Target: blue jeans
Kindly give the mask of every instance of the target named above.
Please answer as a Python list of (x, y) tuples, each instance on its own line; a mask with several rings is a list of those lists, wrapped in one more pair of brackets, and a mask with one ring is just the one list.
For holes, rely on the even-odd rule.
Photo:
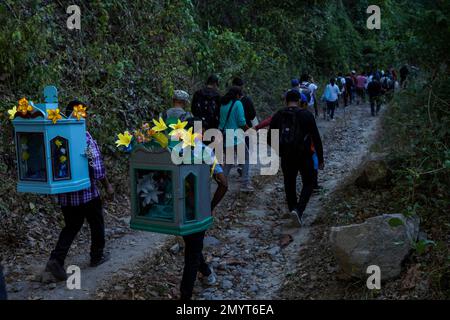
[(5, 280), (3, 274), (3, 268), (0, 264), (0, 300), (7, 300), (7, 296)]

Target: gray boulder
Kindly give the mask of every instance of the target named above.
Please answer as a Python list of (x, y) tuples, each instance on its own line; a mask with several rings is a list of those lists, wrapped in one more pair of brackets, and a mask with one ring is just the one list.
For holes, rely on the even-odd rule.
[(372, 189), (389, 184), (392, 177), (392, 171), (389, 167), (388, 163), (384, 160), (386, 156), (383, 154), (378, 154), (374, 153), (367, 156), (360, 168), (358, 175), (355, 181), (355, 185), (362, 188), (367, 188)]
[(373, 265), (379, 266), (381, 271), (381, 280), (387, 280), (397, 277), (401, 272), (402, 263), (409, 253), (418, 237), (419, 231), (419, 221), (418, 217), (407, 218), (401, 214), (386, 214), (380, 216), (369, 218), (364, 223), (345, 226), (332, 227), (330, 237), (333, 252), (344, 276), (367, 279), (368, 275), (366, 272), (368, 266)]

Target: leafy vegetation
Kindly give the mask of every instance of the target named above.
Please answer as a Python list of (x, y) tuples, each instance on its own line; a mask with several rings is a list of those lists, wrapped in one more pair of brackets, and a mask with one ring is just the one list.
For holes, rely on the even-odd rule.
[[(106, 156), (108, 170), (120, 194), (127, 194), (126, 174), (127, 158), (115, 156), (114, 135), (123, 128), (135, 126), (169, 106), (173, 89), (182, 88), (191, 93), (201, 85), (209, 73), (220, 75), (223, 91), (233, 75), (243, 76), (261, 114), (268, 114), (280, 105), (279, 96), (291, 77), (307, 71), (319, 78), (327, 78), (340, 70), (382, 68), (392, 65), (399, 66), (407, 61), (421, 68), (423, 77), (414, 82), (393, 101), (390, 113), (385, 122), (384, 148), (390, 148), (396, 171), (396, 187), (402, 196), (397, 199), (399, 207), (419, 213), (436, 244), (431, 262), (449, 269), (449, 184), (450, 152), (448, 148), (450, 87), (448, 81), (448, 51), (450, 2), (446, 1), (415, 1), (369, 0), (330, 1), (312, 0), (303, 1), (239, 0), (138, 0), (134, 1), (98, 0), (81, 2), (82, 31), (69, 31), (66, 27), (66, 3), (62, 1), (5, 0), (0, 3), (0, 140), (0, 218), (4, 221), (0, 241), (11, 246), (31, 231), (30, 219), (39, 220), (58, 209), (48, 198), (31, 195), (16, 195), (15, 190), (15, 154), (10, 123), (6, 111), (24, 96), (35, 101), (40, 101), (43, 86), (54, 83), (59, 89), (62, 106), (75, 97), (90, 105), (89, 127)], [(379, 4), (382, 11), (382, 30), (369, 31), (366, 27), (366, 10), (369, 4)], [(49, 218), (48, 229), (53, 229), (58, 222)], [(445, 272), (438, 272), (440, 278)]]

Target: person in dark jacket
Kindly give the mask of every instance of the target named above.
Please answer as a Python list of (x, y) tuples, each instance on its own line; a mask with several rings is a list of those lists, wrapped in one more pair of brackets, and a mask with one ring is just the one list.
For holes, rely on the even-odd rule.
[(3, 273), (3, 268), (0, 264), (0, 300), (7, 300), (7, 296), (6, 287), (5, 281)]
[(373, 79), (368, 85), (367, 89), (369, 97), (371, 109), (371, 112), (372, 116), (377, 116), (381, 108), (382, 102), (382, 95), (384, 91), (382, 87), (381, 83), (378, 77), (374, 77)]
[(213, 128), (217, 129), (219, 125), (220, 110), (221, 100), (221, 96), (218, 90), (219, 84), (219, 80), (217, 76), (211, 75), (207, 80), (206, 86), (200, 90), (196, 91), (193, 97), (191, 107), (191, 111), (194, 117), (200, 118), (204, 124), (205, 130)]
[[(312, 142), (318, 157), (319, 169), (323, 169), (324, 165), (323, 148), (320, 136), (315, 120), (314, 115), (308, 111), (299, 107), (300, 101), (300, 95), (296, 90), (291, 90), (286, 95), (286, 107), (280, 110), (272, 117), (270, 129), (280, 130), (280, 152), (281, 168), (283, 172), (285, 189), (288, 207), (294, 222), (297, 226), (301, 226), (301, 218), (314, 189), (314, 166), (311, 148)], [(286, 148), (282, 148), (282, 140), (283, 133), (286, 129), (286, 114), (292, 119), (293, 126), (297, 128), (301, 128), (302, 135), (297, 136), (294, 143)], [(302, 180), (302, 189), (299, 199), (297, 196), (296, 186), (298, 173), (300, 173)], [(290, 132), (300, 132), (293, 128), (290, 128)], [(270, 130), (269, 137), (268, 141), (270, 141)]]

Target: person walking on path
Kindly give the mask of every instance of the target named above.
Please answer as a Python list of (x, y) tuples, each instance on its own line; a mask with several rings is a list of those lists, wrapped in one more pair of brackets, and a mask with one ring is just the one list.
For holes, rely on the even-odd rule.
[[(231, 169), (236, 165), (235, 161), (239, 160), (238, 162), (244, 166), (242, 171), (241, 184), (241, 192), (252, 192), (254, 189), (251, 184), (248, 167), (250, 163), (241, 157), (250, 154), (245, 143), (244, 131), (249, 129), (245, 116), (244, 108), (242, 103), (240, 100), (243, 95), (242, 90), (238, 87), (234, 86), (229, 89), (227, 94), (223, 96), (221, 100), (219, 129), (223, 132), (224, 144), (226, 152), (224, 156), (229, 153), (234, 155), (232, 164), (224, 161), (224, 167), (223, 167), (225, 176), (228, 177)], [(246, 152), (242, 155), (236, 152), (241, 149), (241, 144), (244, 144), (243, 147)], [(233, 136), (229, 136), (232, 132)]]
[(367, 78), (364, 73), (362, 73), (356, 77), (356, 93), (357, 97), (356, 100), (357, 105), (358, 105), (365, 102), (365, 89), (367, 81)]
[[(240, 88), (243, 92), (243, 96), (240, 101), (243, 104), (247, 127), (252, 128), (252, 122), (257, 117), (256, 112), (253, 101), (250, 96), (246, 95), (244, 89), (244, 82), (241, 78), (237, 77), (232, 80), (232, 85)], [(243, 174), (250, 177), (250, 156), (247, 152), (250, 150), (249, 141), (249, 137), (245, 137), (246, 149), (245, 160), (245, 164), (238, 167), (238, 172), (241, 178)], [(247, 170), (249, 172), (244, 173), (243, 170)], [(248, 187), (251, 189), (251, 186)]]
[(206, 130), (213, 128), (217, 129), (219, 124), (220, 106), (220, 101), (221, 97), (218, 90), (219, 84), (219, 78), (215, 75), (211, 75), (207, 80), (206, 86), (202, 89), (195, 92), (192, 100), (191, 109), (193, 116), (200, 118), (203, 122)]
[[(279, 131), (279, 154), (281, 162), (281, 168), (283, 173), (285, 190), (288, 208), (295, 225), (300, 227), (302, 223), (302, 217), (314, 188), (314, 167), (311, 149), (311, 143), (314, 143), (319, 161), (320, 168), (323, 169), (324, 163), (322, 142), (320, 136), (313, 114), (306, 110), (300, 108), (299, 105), (301, 96), (297, 91), (291, 90), (286, 95), (286, 107), (276, 112), (271, 121), (268, 139), (269, 143), (271, 140), (270, 135), (271, 129)], [(299, 199), (297, 196), (297, 177), (300, 172), (302, 180), (302, 189)]]
[[(217, 282), (216, 275), (212, 267), (207, 264), (204, 258), (203, 253), (204, 240), (206, 231), (202, 231), (196, 233), (184, 236), (183, 237), (185, 244), (185, 255), (183, 273), (180, 289), (181, 296), (180, 297), (181, 300), (191, 300), (195, 283), (198, 273), (200, 273), (202, 281), (207, 285), (212, 286)], [(218, 164), (213, 151), (199, 140), (195, 142), (202, 144), (201, 153), (205, 162), (212, 163), (216, 163), (213, 168), (213, 178), (217, 183), (217, 188), (214, 194), (211, 204), (211, 212), (213, 212), (216, 207), (224, 197), (228, 189), (228, 184), (227, 179), (224, 174), (222, 166)], [(203, 121), (199, 118), (190, 118), (185, 129), (193, 128), (195, 121)], [(205, 159), (206, 155), (209, 159)]]
[(368, 93), (370, 101), (371, 112), (372, 116), (377, 116), (381, 108), (382, 102), (382, 95), (384, 91), (378, 77), (374, 77), (372, 81), (368, 84)]
[(323, 96), (323, 100), (326, 102), (327, 108), (327, 115), (326, 119), (329, 120), (334, 121), (334, 115), (337, 103), (339, 96), (341, 93), (338, 86), (336, 85), (335, 80), (334, 78), (330, 78), (330, 83), (326, 86), (325, 91)]
[(163, 112), (161, 116), (165, 121), (168, 119), (180, 119), (180, 121), (184, 121), (188, 119), (193, 117), (192, 113), (185, 110), (189, 102), (189, 95), (186, 91), (180, 90), (175, 90), (173, 97), (173, 107)]
[[(86, 219), (90, 227), (91, 239), (90, 266), (95, 267), (105, 262), (109, 259), (109, 255), (104, 252), (105, 242), (105, 230), (103, 212), (103, 208), (100, 193), (96, 185), (96, 181), (100, 181), (103, 185), (108, 195), (112, 197), (114, 193), (114, 189), (107, 179), (105, 169), (99, 147), (88, 131), (86, 131), (87, 146), (89, 157), (89, 171), (91, 182), (91, 186), (87, 189), (75, 192), (60, 194), (58, 196), (64, 218), (65, 225), (60, 234), (55, 248), (51, 253), (50, 258), (46, 267), (46, 271), (51, 273), (57, 280), (62, 281), (67, 279), (67, 275), (64, 269), (64, 262), (73, 241), (82, 227)], [(75, 106), (84, 105), (80, 102), (75, 100), (69, 103), (66, 109), (66, 115), (72, 114)]]

